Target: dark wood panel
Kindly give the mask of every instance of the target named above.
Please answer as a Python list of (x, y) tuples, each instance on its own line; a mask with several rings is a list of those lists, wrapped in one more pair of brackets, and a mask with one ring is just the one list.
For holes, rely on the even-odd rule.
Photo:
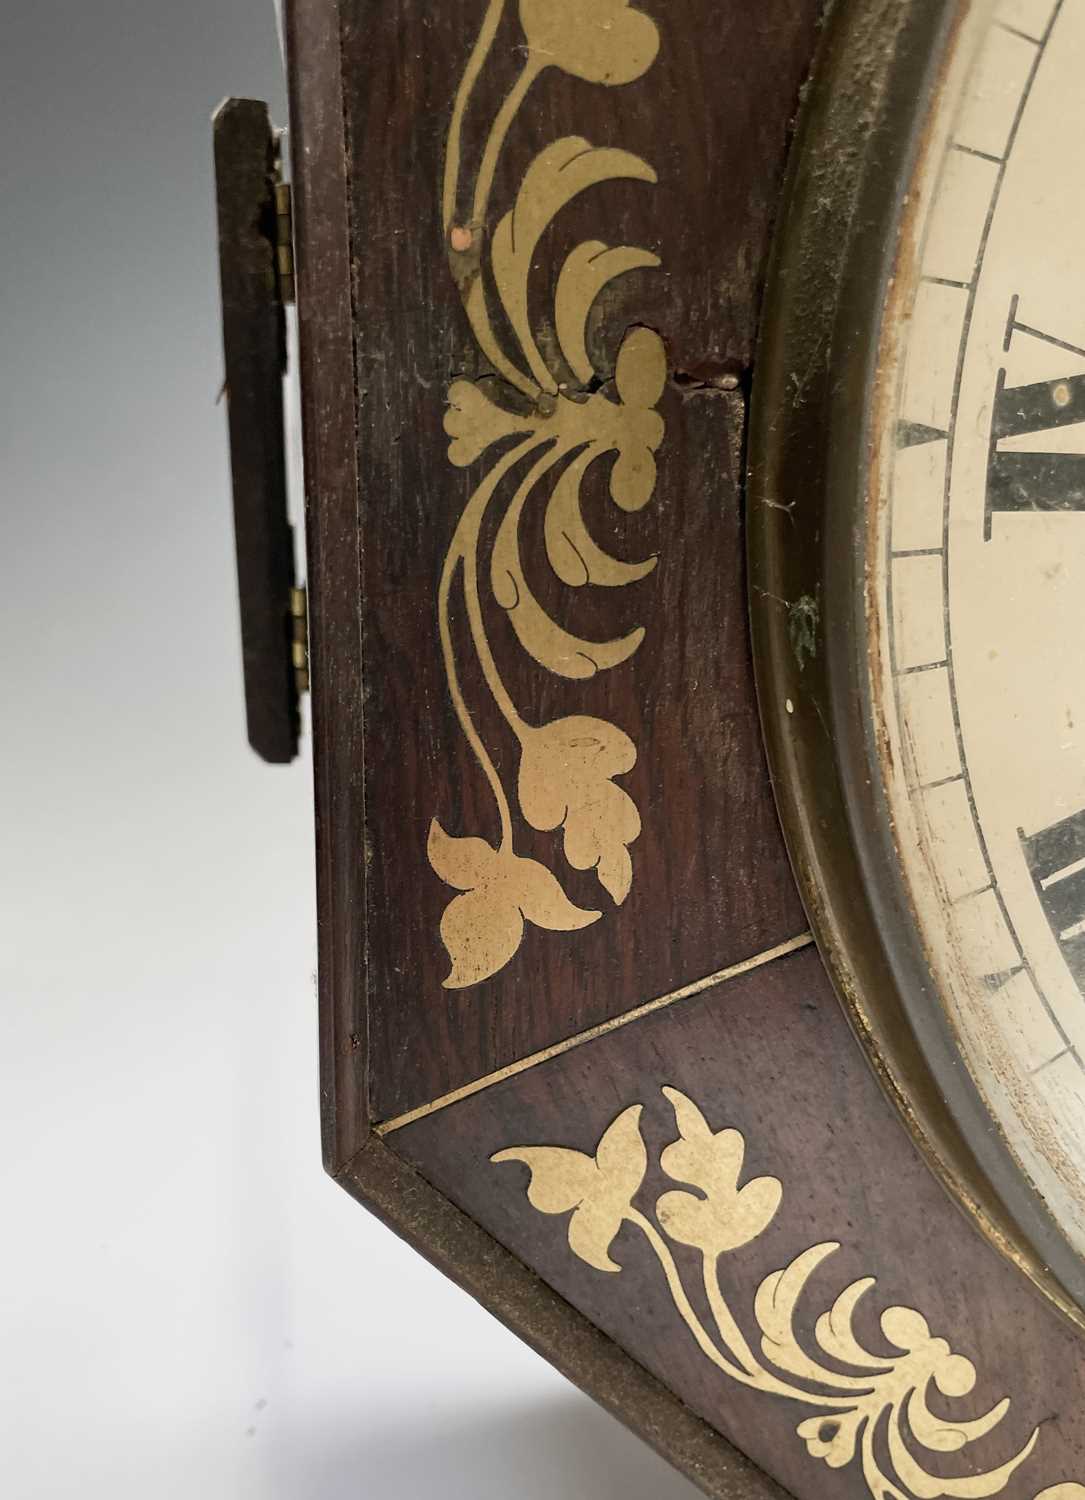
[(226, 400), (229, 420), (231, 471), (248, 743), (265, 761), (287, 764), (297, 753), (299, 726), (298, 691), (291, 655), (291, 591), (295, 581), (293, 534), (287, 516), (282, 383), (285, 366), (285, 324), (276, 268), (276, 206), (274, 194), (279, 171), (279, 148), (264, 102), (231, 98), (221, 105), (213, 121)]
[(466, 1215), (461, 1212), (376, 1137), (369, 1138), (338, 1178), (343, 1187), (537, 1351), (565, 1376), (582, 1388), (715, 1500), (787, 1500), (786, 1493), (696, 1415), (690, 1409)]
[[(898, 1305), (922, 1314), (931, 1332), (976, 1365), (975, 1390), (958, 1397), (932, 1392), (930, 1407), (948, 1418), (974, 1418), (1008, 1395), (1010, 1408), (996, 1428), (958, 1453), (929, 1454), (904, 1427), (908, 1443), (934, 1475), (979, 1474), (1007, 1461), (1041, 1425), (1036, 1447), (1001, 1491), (1009, 1500), (1028, 1500), (1047, 1485), (1085, 1477), (1085, 1424), (1077, 1398), (1085, 1373), (1082, 1344), (1017, 1271), (978, 1235), (924, 1165), (855, 1045), (814, 950), (809, 948), (616, 1031), (390, 1135), (387, 1141), (436, 1186), (800, 1500), (870, 1500), (858, 1461), (834, 1469), (808, 1452), (795, 1428), (818, 1410), (786, 1397), (745, 1389), (708, 1362), (679, 1314), (645, 1235), (627, 1221), (612, 1245), (620, 1274), (596, 1270), (570, 1252), (567, 1214), (539, 1213), (525, 1197), (529, 1169), (518, 1161), (491, 1163), (492, 1154), (515, 1146), (556, 1146), (592, 1153), (607, 1127), (630, 1105), (641, 1103), (649, 1169), (635, 1203), (650, 1215), (661, 1192), (678, 1186), (659, 1170), (660, 1150), (676, 1138), (675, 1116), (660, 1088), (676, 1087), (699, 1105), (713, 1130), (738, 1129), (746, 1140), (742, 1182), (764, 1174), (780, 1180), (783, 1198), (767, 1228), (720, 1258), (721, 1285), (752, 1348), (757, 1347), (752, 1298), (762, 1279), (813, 1245), (835, 1239), (841, 1246), (814, 1271), (799, 1302), (794, 1326), (805, 1351), (817, 1353), (814, 1320), (856, 1278), (876, 1277), (854, 1315), (857, 1338), (876, 1355), (891, 1358), (892, 1348), (877, 1321), (885, 1309)], [(710, 1326), (694, 1252), (675, 1243), (675, 1263), (706, 1326)], [(890, 1463), (883, 1419), (874, 1445), (883, 1468)]]
[[(367, 938), (370, 1084), (374, 1117), (387, 1118), (570, 1034), (793, 935), (803, 926), (764, 771), (749, 663), (740, 524), (742, 384), (749, 365), (761, 278), (793, 112), (813, 44), (816, 4), (774, 0), (755, 9), (696, 0), (651, 7), (661, 35), (658, 57), (644, 77), (610, 89), (549, 67), (534, 84), (507, 138), (487, 223), (504, 213), (535, 154), (569, 133), (638, 154), (657, 171), (659, 182), (606, 181), (572, 201), (541, 243), (532, 291), (542, 323), (558, 264), (584, 239), (648, 247), (662, 269), (633, 271), (612, 285), (590, 338), (594, 365), (607, 378), (626, 330), (647, 325), (664, 338), (669, 378), (660, 407), (666, 424), (655, 497), (637, 516), (620, 512), (605, 499), (605, 463), (585, 481), (585, 516), (600, 545), (629, 560), (659, 553), (655, 573), (625, 588), (568, 589), (556, 583), (544, 559), (540, 504), (525, 512), (520, 549), (531, 585), (561, 624), (594, 641), (644, 625), (646, 637), (632, 659), (585, 682), (546, 673), (521, 651), (483, 571), (481, 600), (496, 660), (523, 717), (532, 727), (583, 714), (605, 722), (637, 744), (636, 765), (618, 780), (640, 810), (630, 896), (616, 907), (593, 873), (564, 863), (560, 836), (518, 826), (516, 850), (554, 872), (577, 907), (603, 915), (581, 932), (547, 931), (529, 924), (517, 955), (492, 978), (459, 990), (441, 987), (451, 967), (438, 929), (454, 891), (431, 870), (425, 846), (433, 817), (452, 835), (499, 839), (490, 788), (456, 720), (440, 655), (436, 603), (441, 567), (457, 521), (486, 466), (452, 467), (443, 422), (449, 381), (486, 375), (446, 259), (439, 196), (451, 104), (486, 8), (479, 2), (438, 8), (404, 4), (383, 9), (377, 46), (370, 5), (343, 4), (343, 76), (348, 138), (357, 365), (366, 831), (353, 857), (366, 860), (366, 906), (343, 912)], [(477, 159), (483, 134), (525, 57), (516, 7), (508, 6), (466, 119), (464, 158)], [(517, 746), (490, 705), (479, 669), (463, 651), (461, 685), (501, 776), (515, 783)], [(348, 607), (349, 537), (337, 556), (326, 555), (323, 612)], [(350, 733), (350, 710), (338, 703), (334, 735)], [(467, 627), (453, 607), (450, 629), (462, 645)]]

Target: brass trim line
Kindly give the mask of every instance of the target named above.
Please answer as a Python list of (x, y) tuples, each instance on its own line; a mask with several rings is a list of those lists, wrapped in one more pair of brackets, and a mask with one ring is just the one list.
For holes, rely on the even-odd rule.
[(391, 1119), (375, 1125), (373, 1134), (382, 1137), (440, 1111), (508, 1078), (513, 1077), (683, 999), (691, 997), (805, 947), (813, 942), (813, 933), (806, 931), (773, 947), (643, 1004), (627, 1012), (567, 1038)]

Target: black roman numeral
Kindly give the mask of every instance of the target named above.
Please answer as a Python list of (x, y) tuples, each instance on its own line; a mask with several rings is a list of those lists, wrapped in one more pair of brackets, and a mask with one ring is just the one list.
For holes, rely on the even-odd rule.
[[(999, 444), (1003, 439), (1034, 435), (1085, 422), (1085, 373), (1019, 386), (1006, 386), (1006, 369), (998, 371), (993, 407), (986, 488), (985, 539), (989, 539), (994, 514), (1051, 511), (1085, 511), (1085, 453), (1001, 451)], [(1017, 296), (1012, 299), (1003, 350), (1008, 351), (1014, 335), (1026, 335), (1083, 358), (1085, 351), (1017, 321)]]
[(1031, 835), (1020, 834), (1024, 855), (1045, 914), (1078, 987), (1085, 993), (1085, 808), (1059, 822)]
[(998, 451), (999, 439), (1037, 433), (1085, 421), (1085, 375), (1015, 387), (1005, 387), (1005, 370), (1000, 368), (996, 387), (988, 467), (985, 535), (989, 538), (993, 512), (1085, 511), (1085, 454)]

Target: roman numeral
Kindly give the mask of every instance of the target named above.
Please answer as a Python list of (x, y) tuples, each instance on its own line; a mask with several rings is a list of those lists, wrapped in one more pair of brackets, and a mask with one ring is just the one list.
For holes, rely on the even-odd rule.
[[(1085, 511), (1085, 425), (1079, 435), (1054, 436), (1046, 447), (1040, 442), (1019, 443), (1085, 423), (1085, 372), (1017, 385), (1008, 385), (1005, 366), (998, 371), (993, 406), (987, 476), (984, 536), (989, 539), (995, 514)], [(1032, 339), (1076, 357), (1065, 365), (1078, 369), (1085, 351), (1017, 321), (1017, 296), (1012, 299), (1003, 350), (1009, 352), (1015, 336)]]
[(1000, 368), (996, 386), (988, 467), (985, 536), (989, 539), (993, 513), (1085, 510), (1085, 453), (1000, 450), (999, 440), (1046, 432), (1085, 421), (1085, 375), (1015, 387), (1005, 387), (1005, 370)]
[(1078, 987), (1085, 993), (1085, 808), (1059, 822), (1031, 835), (1020, 834), (1023, 852), (1043, 910)]

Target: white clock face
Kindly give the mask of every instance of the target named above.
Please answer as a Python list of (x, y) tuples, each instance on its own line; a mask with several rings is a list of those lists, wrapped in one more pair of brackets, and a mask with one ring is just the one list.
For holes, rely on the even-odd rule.
[(1079, 1252), (1085, 1248), (1085, 0), (1002, 0), (967, 7), (917, 177), (908, 247), (902, 251), (883, 340), (884, 389), (877, 429), (869, 604), (875, 641), (873, 695), (880, 721), (882, 770), (904, 875), (933, 973), (965, 1061), (1013, 1153)]

